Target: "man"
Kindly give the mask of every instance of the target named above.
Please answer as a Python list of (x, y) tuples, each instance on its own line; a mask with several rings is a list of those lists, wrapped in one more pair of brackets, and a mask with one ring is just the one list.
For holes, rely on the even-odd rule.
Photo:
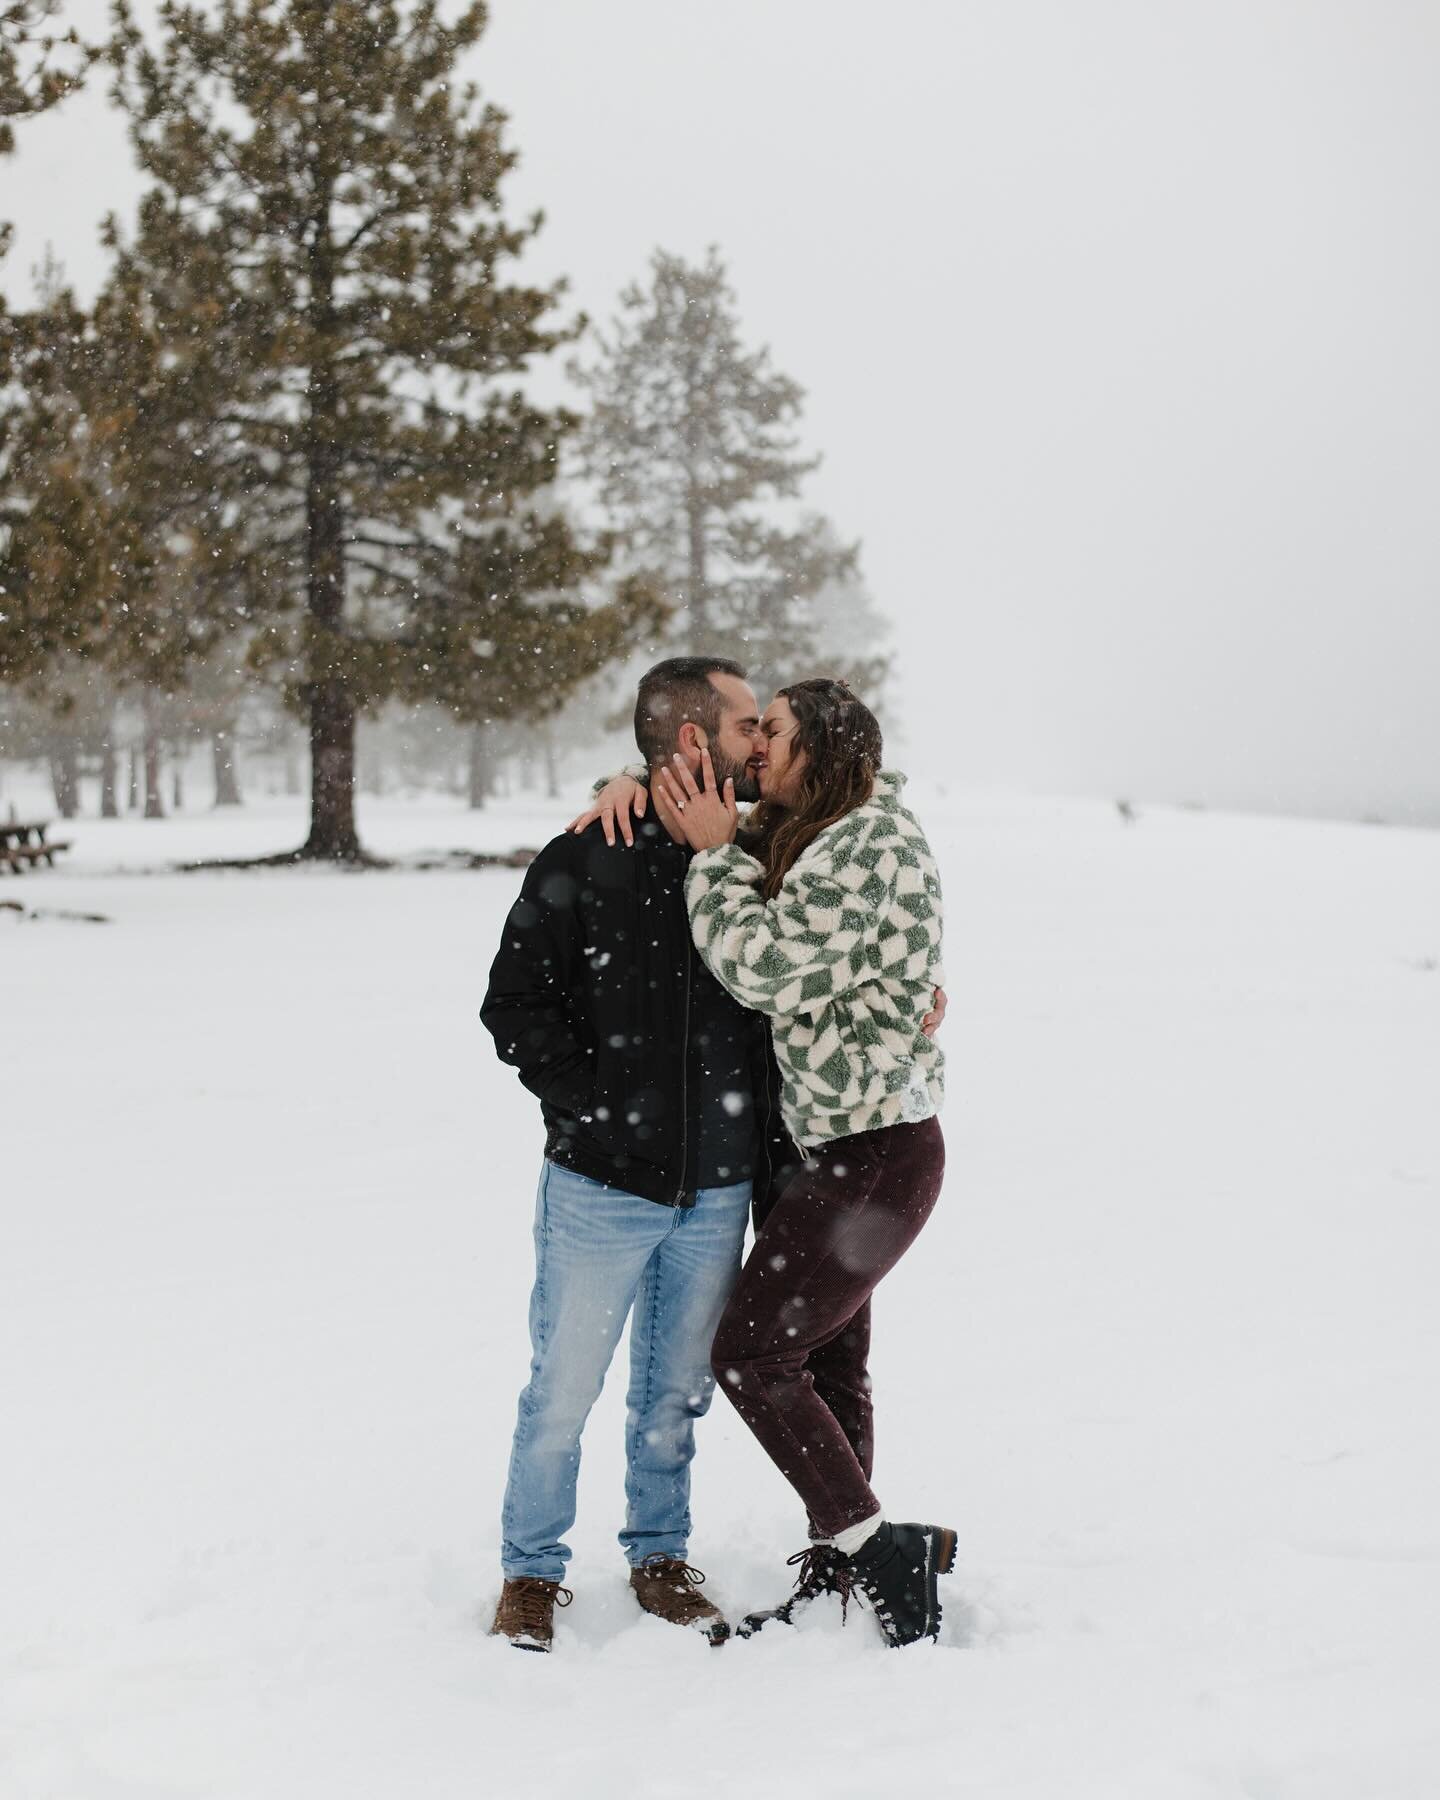
[[(651, 817), (635, 825), (632, 845), (607, 843), (601, 825), (553, 839), (531, 866), (506, 924), (481, 1015), (501, 1056), (540, 1099), (547, 1133), (535, 1223), (536, 1277), (530, 1305), (532, 1376), (520, 1400), (502, 1516), (503, 1589), (492, 1630), (523, 1649), (549, 1651), (569, 1550), (563, 1540), (574, 1519), (581, 1432), (633, 1309), (627, 1425), (627, 1516), (620, 1538), (638, 1605), (663, 1620), (702, 1630), (717, 1645), (729, 1635), (728, 1622), (698, 1590), (705, 1577), (687, 1563), (694, 1426), (713, 1398), (710, 1340), (738, 1272), (747, 1214), (794, 1154), (782, 1126), (765, 1024), (735, 1002), (705, 969), (693, 947), (683, 891), (689, 854), (678, 831)], [(640, 683), (635, 715), (636, 742), (652, 771), (678, 753), (694, 772), (707, 748), (719, 783), (733, 778), (738, 800), (758, 798), (754, 769), (764, 749), (756, 700), (739, 665), (723, 658), (674, 658), (656, 665)]]

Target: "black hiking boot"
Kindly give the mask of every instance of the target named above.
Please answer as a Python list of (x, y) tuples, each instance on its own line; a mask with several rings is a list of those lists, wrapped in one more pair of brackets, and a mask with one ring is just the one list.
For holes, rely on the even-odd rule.
[(748, 1638), (772, 1621), (793, 1625), (798, 1614), (819, 1598), (828, 1594), (836, 1594), (841, 1598), (843, 1623), (852, 1591), (853, 1581), (850, 1559), (831, 1544), (812, 1544), (805, 1549), (787, 1558), (787, 1567), (800, 1566), (793, 1593), (777, 1607), (748, 1614), (737, 1628), (737, 1637)]
[(886, 1640), (894, 1648), (927, 1638), (937, 1639), (941, 1617), (937, 1577), (953, 1571), (957, 1539), (954, 1530), (915, 1523), (890, 1524), (887, 1520), (850, 1559), (854, 1584), (870, 1599)]

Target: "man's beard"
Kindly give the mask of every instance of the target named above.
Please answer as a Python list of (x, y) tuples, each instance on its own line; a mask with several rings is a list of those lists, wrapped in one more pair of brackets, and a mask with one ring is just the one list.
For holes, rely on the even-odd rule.
[(734, 779), (735, 800), (742, 803), (752, 803), (759, 800), (760, 794), (756, 771), (746, 762), (736, 764), (716, 748), (711, 750), (711, 760), (718, 789), (723, 791), (726, 779)]

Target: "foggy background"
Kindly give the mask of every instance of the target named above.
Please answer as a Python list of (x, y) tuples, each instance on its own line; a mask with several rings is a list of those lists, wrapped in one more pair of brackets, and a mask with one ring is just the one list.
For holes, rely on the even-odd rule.
[[(862, 550), (875, 601), (894, 621), (902, 765), (977, 784), (1440, 822), (1440, 610), (1434, 602), (1440, 568), (1440, 206), (1440, 8), (1397, 0), (1207, 0), (1206, 4), (896, 1), (884, 10), (843, 0), (730, 0), (724, 7), (662, 0), (493, 0), (491, 28), (471, 60), (484, 94), (509, 111), (521, 165), (505, 189), (511, 214), (543, 205), (549, 223), (521, 272), (570, 275), (574, 304), (602, 323), (657, 244), (694, 258), (718, 244), (737, 291), (744, 334), (808, 389), (804, 437), (826, 460), (806, 492)], [(17, 238), (2, 279), (12, 301), (31, 298), (30, 270), (51, 241), (84, 299), (103, 269), (94, 226), (108, 207), (129, 214), (141, 185), (99, 79), (75, 101), (27, 125), (0, 177)], [(72, 9), (81, 30), (101, 29), (107, 9), (98, 1)]]
[[(0, 1214), (0, 1444), (15, 1445), (0, 1498), (0, 1800), (397, 1800), (554, 1791), (593, 1800), (736, 1788), (749, 1800), (913, 1794), (1020, 1800), (1437, 1800), (1440, 1438), (1415, 1429), (1440, 1385), (1440, 1137), (1433, 1091), (1440, 1030), (1440, 195), (1440, 3), (1408, 0), (497, 0), (470, 65), (519, 156), (497, 218), (548, 224), (504, 285), (570, 276), (572, 304), (603, 326), (661, 245), (698, 275), (713, 243), (735, 290), (739, 342), (806, 387), (801, 449), (825, 454), (802, 499), (862, 546), (863, 586), (895, 629), (883, 643), (841, 580), (800, 621), (828, 631), (846, 598), (865, 651), (893, 652), (883, 711), (947, 896), (947, 1193), (875, 1304), (883, 1493), (962, 1533), (939, 1645), (898, 1666), (856, 1607), (723, 1654), (639, 1615), (615, 1550), (626, 1439), (623, 1355), (586, 1430), (573, 1582), (549, 1669), (486, 1635), (500, 1581), (499, 1504), (526, 1349), (539, 1117), (475, 1016), (526, 865), (624, 748), (591, 701), (632, 698), (634, 667), (619, 658), (577, 688), (625, 565), (586, 580), (569, 637), (526, 585), (437, 554), (456, 512), (564, 523), (596, 490), (515, 452), (551, 422), (460, 439), (423, 507), (410, 480), (335, 479), (284, 427), (337, 417), (294, 359), (288, 413), (231, 324), (276, 318), (313, 347), (296, 307), (237, 311), (224, 281), (168, 282), (179, 230), (153, 233), (136, 295), (105, 326), (66, 315), (0, 338), (19, 396), (0, 419), (1, 550), (0, 639)], [(0, 220), (18, 225), (2, 291), (23, 307), (49, 244), (87, 305), (102, 279), (101, 215), (133, 231), (141, 182), (101, 70), (0, 155)], [(693, 1553), (729, 1616), (780, 1599), (804, 1525), (792, 1493), (723, 1398), (704, 1424)], [(392, 682), (349, 742), (329, 632), (312, 644), (325, 550), (269, 516), (285, 480), (312, 505), (418, 530), (443, 651), (355, 572), (342, 622)], [(397, 395), (450, 397), (406, 332), (335, 436), (389, 449)], [(729, 315), (687, 286), (679, 326), (609, 412), (644, 428), (646, 383), (694, 397), (675, 337)], [(360, 174), (429, 166), (413, 114), (394, 117)], [(560, 351), (505, 387), (589, 411)], [(1222, 816), (1222, 808), (1382, 818), (1428, 831)], [(153, 319), (206, 349), (157, 379)], [(434, 279), (418, 340), (443, 344), (455, 287)], [(687, 546), (653, 551), (665, 595), (692, 579)], [(365, 0), (343, 41), (359, 61), (386, 6)], [(107, 0), (67, 0), (65, 22), (104, 38)], [(304, 99), (322, 101), (314, 58), (319, 7), (305, 6)], [(219, 442), (215, 414), (237, 393), (251, 419)], [(116, 405), (117, 367), (157, 390)]]

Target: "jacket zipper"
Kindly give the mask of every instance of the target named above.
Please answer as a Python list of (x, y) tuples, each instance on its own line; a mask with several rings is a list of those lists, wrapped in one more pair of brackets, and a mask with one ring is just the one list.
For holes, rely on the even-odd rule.
[(688, 1167), (688, 1070), (690, 1049), (689, 1034), (692, 968), (695, 951), (687, 940), (686, 951), (684, 1001), (682, 1032), (681, 1132), (680, 1155), (680, 1186), (676, 1195), (676, 1205), (683, 1204), (686, 1192), (685, 1184)]

